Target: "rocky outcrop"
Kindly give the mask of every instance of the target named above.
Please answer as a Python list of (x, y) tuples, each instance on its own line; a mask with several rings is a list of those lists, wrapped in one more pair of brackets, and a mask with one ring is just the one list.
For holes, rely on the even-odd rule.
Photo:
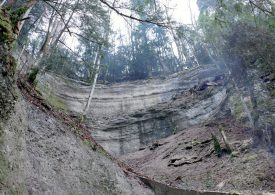
[[(86, 124), (95, 139), (110, 153), (121, 159), (133, 169), (139, 173), (155, 180), (145, 178), (145, 182), (153, 188), (159, 194), (172, 193), (199, 193), (199, 190), (218, 190), (229, 191), (240, 190), (247, 194), (261, 194), (262, 190), (271, 191), (274, 187), (274, 156), (266, 150), (265, 144), (272, 148), (274, 126), (272, 121), (274, 100), (266, 89), (260, 75), (249, 73), (251, 79), (249, 87), (241, 85), (239, 81), (230, 79), (214, 66), (204, 66), (189, 71), (162, 79), (153, 79), (145, 81), (126, 82), (108, 85), (97, 84), (91, 109), (88, 114)], [(75, 116), (79, 115), (87, 99), (89, 88), (87, 84), (59, 77), (51, 73), (39, 77), (38, 89), (42, 89), (48, 86), (50, 93), (40, 90), (44, 94), (62, 100), (62, 105)], [(213, 134), (217, 139), (221, 147), (218, 157), (213, 141)], [(225, 132), (229, 141), (227, 144), (223, 143), (224, 138), (220, 132)], [(227, 152), (228, 144), (233, 149), (232, 153)], [(260, 133), (260, 140), (256, 141), (257, 133)], [(171, 189), (166, 184), (178, 187)], [(253, 119), (252, 127), (249, 119)], [(189, 191), (179, 189), (194, 189)], [(252, 147), (259, 146), (257, 150)], [(81, 98), (84, 94), (85, 98)]]
[[(220, 107), (226, 98), (226, 90), (221, 88), (212, 91), (213, 94), (209, 97), (200, 101), (197, 98), (190, 94), (182, 95), (176, 99), (161, 103), (158, 104), (147, 109), (137, 111), (128, 115), (121, 116), (117, 119), (113, 119), (109, 121), (102, 126), (99, 126), (93, 135), (98, 142), (107, 150), (113, 154), (120, 155), (139, 150), (144, 146), (149, 144), (161, 138), (167, 137), (186, 128), (210, 119), (218, 112)], [(190, 101), (186, 102), (188, 96)]]
[[(94, 138), (108, 151), (115, 156), (135, 151), (152, 142), (158, 139), (166, 137), (183, 129), (210, 119), (219, 111), (227, 96), (226, 87), (225, 88), (226, 81), (221, 71), (214, 66), (205, 66), (184, 72), (161, 79), (154, 79), (143, 81), (127, 82), (108, 85), (98, 84), (96, 87), (91, 107), (88, 113), (86, 122)], [(59, 77), (51, 73), (48, 73), (39, 77), (38, 87), (45, 97), (49, 99), (59, 100), (59, 105), (79, 116), (87, 100), (90, 88), (87, 84)]]

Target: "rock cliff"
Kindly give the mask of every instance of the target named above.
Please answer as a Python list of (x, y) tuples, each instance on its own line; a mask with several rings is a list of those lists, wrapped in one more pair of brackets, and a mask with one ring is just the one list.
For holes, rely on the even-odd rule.
[[(229, 191), (240, 190), (247, 194), (259, 193), (263, 190), (269, 191), (274, 188), (275, 182), (273, 173), (275, 168), (273, 151), (274, 147), (274, 121), (270, 119), (274, 116), (274, 99), (265, 86), (265, 82), (257, 71), (249, 70), (248, 75), (250, 81), (236, 85), (236, 78), (230, 76), (225, 72), (213, 65), (200, 67), (163, 78), (157, 78), (144, 81), (138, 81), (109, 84), (98, 84), (85, 123), (93, 136), (108, 152), (122, 160), (134, 170), (141, 174), (156, 179), (147, 181), (151, 186), (155, 186), (155, 190), (159, 190), (164, 183), (183, 189)], [(39, 75), (37, 88), (48, 101), (75, 117), (79, 117), (88, 98), (90, 87), (87, 83), (76, 81), (58, 76), (52, 73), (47, 73), (43, 75)], [(218, 157), (213, 145), (213, 135), (217, 138), (221, 148), (221, 157)], [(227, 146), (221, 131), (226, 135), (233, 153), (227, 152)], [(154, 183), (159, 180), (162, 184)]]
[[(184, 72), (161, 79), (153, 79), (145, 81), (140, 81), (120, 83), (108, 85), (98, 84), (96, 87), (91, 107), (88, 113), (86, 122), (94, 138), (108, 151), (112, 154), (117, 156), (131, 152), (136, 151), (140, 148), (154, 141), (168, 136), (190, 126), (201, 123), (212, 118), (220, 109), (227, 97), (226, 86), (226, 79), (222, 72), (214, 66), (205, 66), (193, 70)], [(48, 73), (39, 77), (38, 88), (44, 96), (55, 101), (58, 99), (62, 107), (71, 111), (76, 115), (80, 115), (88, 97), (90, 87), (86, 84), (67, 79), (61, 78)], [(199, 90), (195, 90), (196, 87), (203, 87)], [(208, 87), (206, 83), (210, 83)]]
[[(91, 108), (88, 113), (84, 127), (71, 118), (80, 116), (88, 97), (90, 86), (85, 83), (60, 77), (51, 73), (40, 75), (37, 82), (37, 88), (43, 97), (30, 87), (18, 82), (21, 92), (17, 89), (15, 76), (16, 64), (12, 56), (13, 28), (7, 14), (0, 10), (0, 194), (126, 194), (152, 194), (163, 195), (167, 194), (208, 195), (237, 194), (231, 190), (240, 190), (247, 194), (264, 194), (263, 191), (273, 191), (275, 184), (274, 146), (275, 141), (274, 120), (274, 95), (265, 84), (274, 85), (273, 75), (259, 75), (257, 71), (247, 72), (250, 78), (249, 87), (244, 86), (238, 87), (230, 77), (214, 65), (203, 66), (163, 78), (152, 79), (144, 81), (127, 82), (108, 85), (101, 84), (97, 85)], [(124, 161), (127, 165), (114, 158), (92, 139), (91, 135), (109, 152)], [(255, 144), (259, 145), (256, 149)]]

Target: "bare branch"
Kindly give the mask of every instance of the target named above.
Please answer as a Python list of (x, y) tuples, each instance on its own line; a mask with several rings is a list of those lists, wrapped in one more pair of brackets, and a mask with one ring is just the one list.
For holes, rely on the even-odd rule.
[(104, 0), (100, 0), (100, 2), (101, 2), (107, 6), (109, 8), (117, 13), (117, 14), (130, 19), (138, 21), (138, 22), (147, 23), (155, 24), (155, 25), (163, 27), (167, 27), (167, 24), (163, 22), (160, 22), (148, 19), (144, 19), (138, 18), (134, 16), (125, 14), (121, 12), (106, 1)]
[(254, 6), (258, 9), (267, 14), (272, 15), (270, 16), (275, 16), (275, 14), (273, 12), (266, 9), (260, 6), (252, 0), (249, 0), (250, 4)]
[(56, 12), (60, 17), (66, 28), (70, 35), (71, 35), (71, 33), (70, 29), (66, 26), (66, 22), (62, 15), (63, 14), (58, 13), (60, 12), (54, 7), (56, 6), (51, 5), (47, 0), (43, 1), (53, 9), (56, 11)]
[[(103, 44), (95, 40), (90, 39), (86, 37), (81, 34), (74, 32), (71, 31), (71, 34), (73, 34), (81, 38), (90, 42), (98, 44)], [(65, 32), (67, 32), (66, 30)]]

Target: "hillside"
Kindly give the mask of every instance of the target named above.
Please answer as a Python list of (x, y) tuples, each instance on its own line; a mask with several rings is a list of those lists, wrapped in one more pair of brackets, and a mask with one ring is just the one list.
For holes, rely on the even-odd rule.
[[(71, 194), (121, 195), (275, 195), (275, 97), (274, 40), (275, 25), (274, 21), (275, 5), (271, 0), (254, 1), (230, 0), (216, 1), (189, 0), (188, 4), (192, 24), (184, 24), (173, 20), (173, 9), (169, 7), (169, 2), (161, 0), (143, 1), (73, 0), (50, 1), (46, 0), (2, 0), (0, 4), (0, 194), (7, 195), (63, 195)], [(113, 13), (123, 18), (129, 27), (117, 32), (113, 29)], [(199, 11), (199, 18), (193, 17), (191, 3), (196, 4)]]
[[(269, 191), (274, 189), (274, 156), (272, 152), (274, 141), (273, 132), (266, 129), (260, 134), (249, 124), (249, 118), (237, 92), (226, 74), (212, 64), (164, 78), (151, 79), (143, 81), (127, 82), (105, 85), (100, 83), (96, 87), (93, 103), (84, 122), (93, 137), (107, 151), (120, 159), (134, 171), (140, 174), (164, 183), (184, 189), (230, 191), (243, 191), (247, 193), (258, 193), (262, 190)], [(48, 102), (59, 100), (59, 105), (74, 117), (79, 117), (86, 101), (84, 97), (88, 98), (89, 86), (84, 83), (60, 77), (51, 73), (39, 76), (37, 87), (44, 96), (48, 98)], [(221, 157), (217, 156), (214, 146), (212, 134), (218, 139), (221, 145)], [(226, 146), (220, 132), (221, 128), (224, 131), (232, 150), (231, 154), (226, 151)], [(250, 107), (252, 98), (245, 97), (246, 104)], [(272, 118), (273, 107), (269, 107)], [(256, 96), (257, 99), (262, 99), (262, 96)], [(265, 98), (270, 99), (269, 94)], [(254, 90), (265, 90), (257, 88)], [(267, 109), (265, 115), (268, 116)]]

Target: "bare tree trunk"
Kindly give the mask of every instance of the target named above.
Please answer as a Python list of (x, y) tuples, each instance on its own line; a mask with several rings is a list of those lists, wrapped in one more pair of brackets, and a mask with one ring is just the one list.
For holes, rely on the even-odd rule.
[[(181, 49), (181, 45), (175, 32), (174, 31), (173, 27), (172, 27), (170, 19), (169, 19), (168, 24), (169, 24), (168, 28), (170, 31), (173, 37), (175, 45), (176, 45), (178, 55), (179, 59), (179, 60), (181, 63), (187, 60), (186, 59), (186, 58)], [(165, 7), (165, 11), (167, 18), (169, 18), (168, 14), (168, 9), (169, 8)]]
[(228, 153), (232, 153), (233, 150), (232, 149), (226, 135), (224, 129), (221, 127), (219, 127), (219, 132), (220, 132), (225, 145)]
[(194, 57), (195, 63), (196, 61), (197, 66), (201, 66), (200, 65), (197, 58), (195, 51), (194, 44), (190, 43), (188, 39), (184, 34), (183, 37), (185, 40), (188, 46), (192, 51)]
[[(54, 21), (54, 19), (58, 11), (54, 10), (52, 14), (50, 19), (48, 28), (46, 38), (39, 52), (38, 60), (36, 61), (35, 66), (37, 67), (40, 65), (43, 58), (48, 56), (52, 53), (54, 49), (57, 45), (61, 37), (67, 28), (78, 6), (79, 0), (78, 0), (69, 17), (67, 21), (64, 25), (62, 29), (60, 31), (58, 35), (55, 39), (56, 40), (52, 41), (53, 36), (53, 32), (57, 32), (56, 31), (57, 26), (58, 28), (57, 21)], [(46, 66), (45, 66), (40, 69), (40, 72), (44, 72), (46, 68)]]
[(1, 8), (7, 1), (8, 0), (3, 0), (0, 5)]
[(194, 21), (193, 14), (191, 6), (191, 4), (190, 0), (188, 0), (188, 3), (190, 14), (192, 26), (195, 28)]
[(71, 18), (72, 20), (74, 14), (78, 7), (79, 1), (80, 0), (78, 0), (75, 5), (70, 15), (69, 16), (68, 20), (67, 21), (64, 25), (63, 27), (56, 38), (51, 47), (51, 48), (55, 48), (57, 46), (58, 42), (65, 31), (68, 27), (68, 26), (71, 21)]
[[(191, 6), (191, 2), (192, 1), (188, 0), (189, 12), (190, 10), (191, 23), (194, 31), (195, 29), (196, 31), (196, 26), (194, 20), (193, 14)], [(198, 66), (200, 66), (197, 56), (195, 50), (194, 44), (192, 44), (192, 47), (191, 45), (193, 52), (193, 56), (194, 54), (195, 61)]]
[(99, 47), (99, 48), (96, 55), (94, 62), (94, 65), (96, 65), (96, 70), (94, 71), (96, 71), (93, 79), (92, 86), (89, 96), (88, 100), (82, 114), (84, 116), (86, 116), (88, 110), (89, 110), (93, 96), (93, 95), (97, 81), (98, 76), (99, 72), (100, 64), (101, 57), (100, 55), (101, 47)]
[[(17, 58), (18, 62), (17, 63), (18, 67), (20, 67), (21, 61), (22, 56), (26, 48), (26, 47), (29, 43), (29, 39), (27, 39), (27, 40), (23, 45), (22, 49), (19, 54), (18, 59)], [(38, 23), (39, 25), (40, 20), (41, 22), (42, 16), (44, 14), (41, 14), (37, 20), (31, 25), (35, 27), (34, 28), (33, 31), (35, 32), (38, 27), (38, 25), (34, 25)], [(20, 72), (19, 70), (19, 74), (21, 73), (24, 68), (24, 66), (22, 66)], [(27, 32), (29, 33), (31, 31), (32, 27), (30, 27)]]
[(45, 55), (46, 56), (49, 51), (49, 43), (51, 39), (52, 30), (52, 26), (55, 15), (56, 17), (56, 12), (54, 9), (53, 11), (50, 18), (49, 22), (46, 36), (44, 41), (40, 49), (38, 54), (38, 58), (31, 68), (36, 67), (38, 67), (41, 63), (41, 62)]
[(199, 66), (200, 66), (200, 64), (198, 60), (197, 56), (195, 52), (195, 49), (192, 45), (193, 50), (193, 54), (195, 59), (196, 64)]

